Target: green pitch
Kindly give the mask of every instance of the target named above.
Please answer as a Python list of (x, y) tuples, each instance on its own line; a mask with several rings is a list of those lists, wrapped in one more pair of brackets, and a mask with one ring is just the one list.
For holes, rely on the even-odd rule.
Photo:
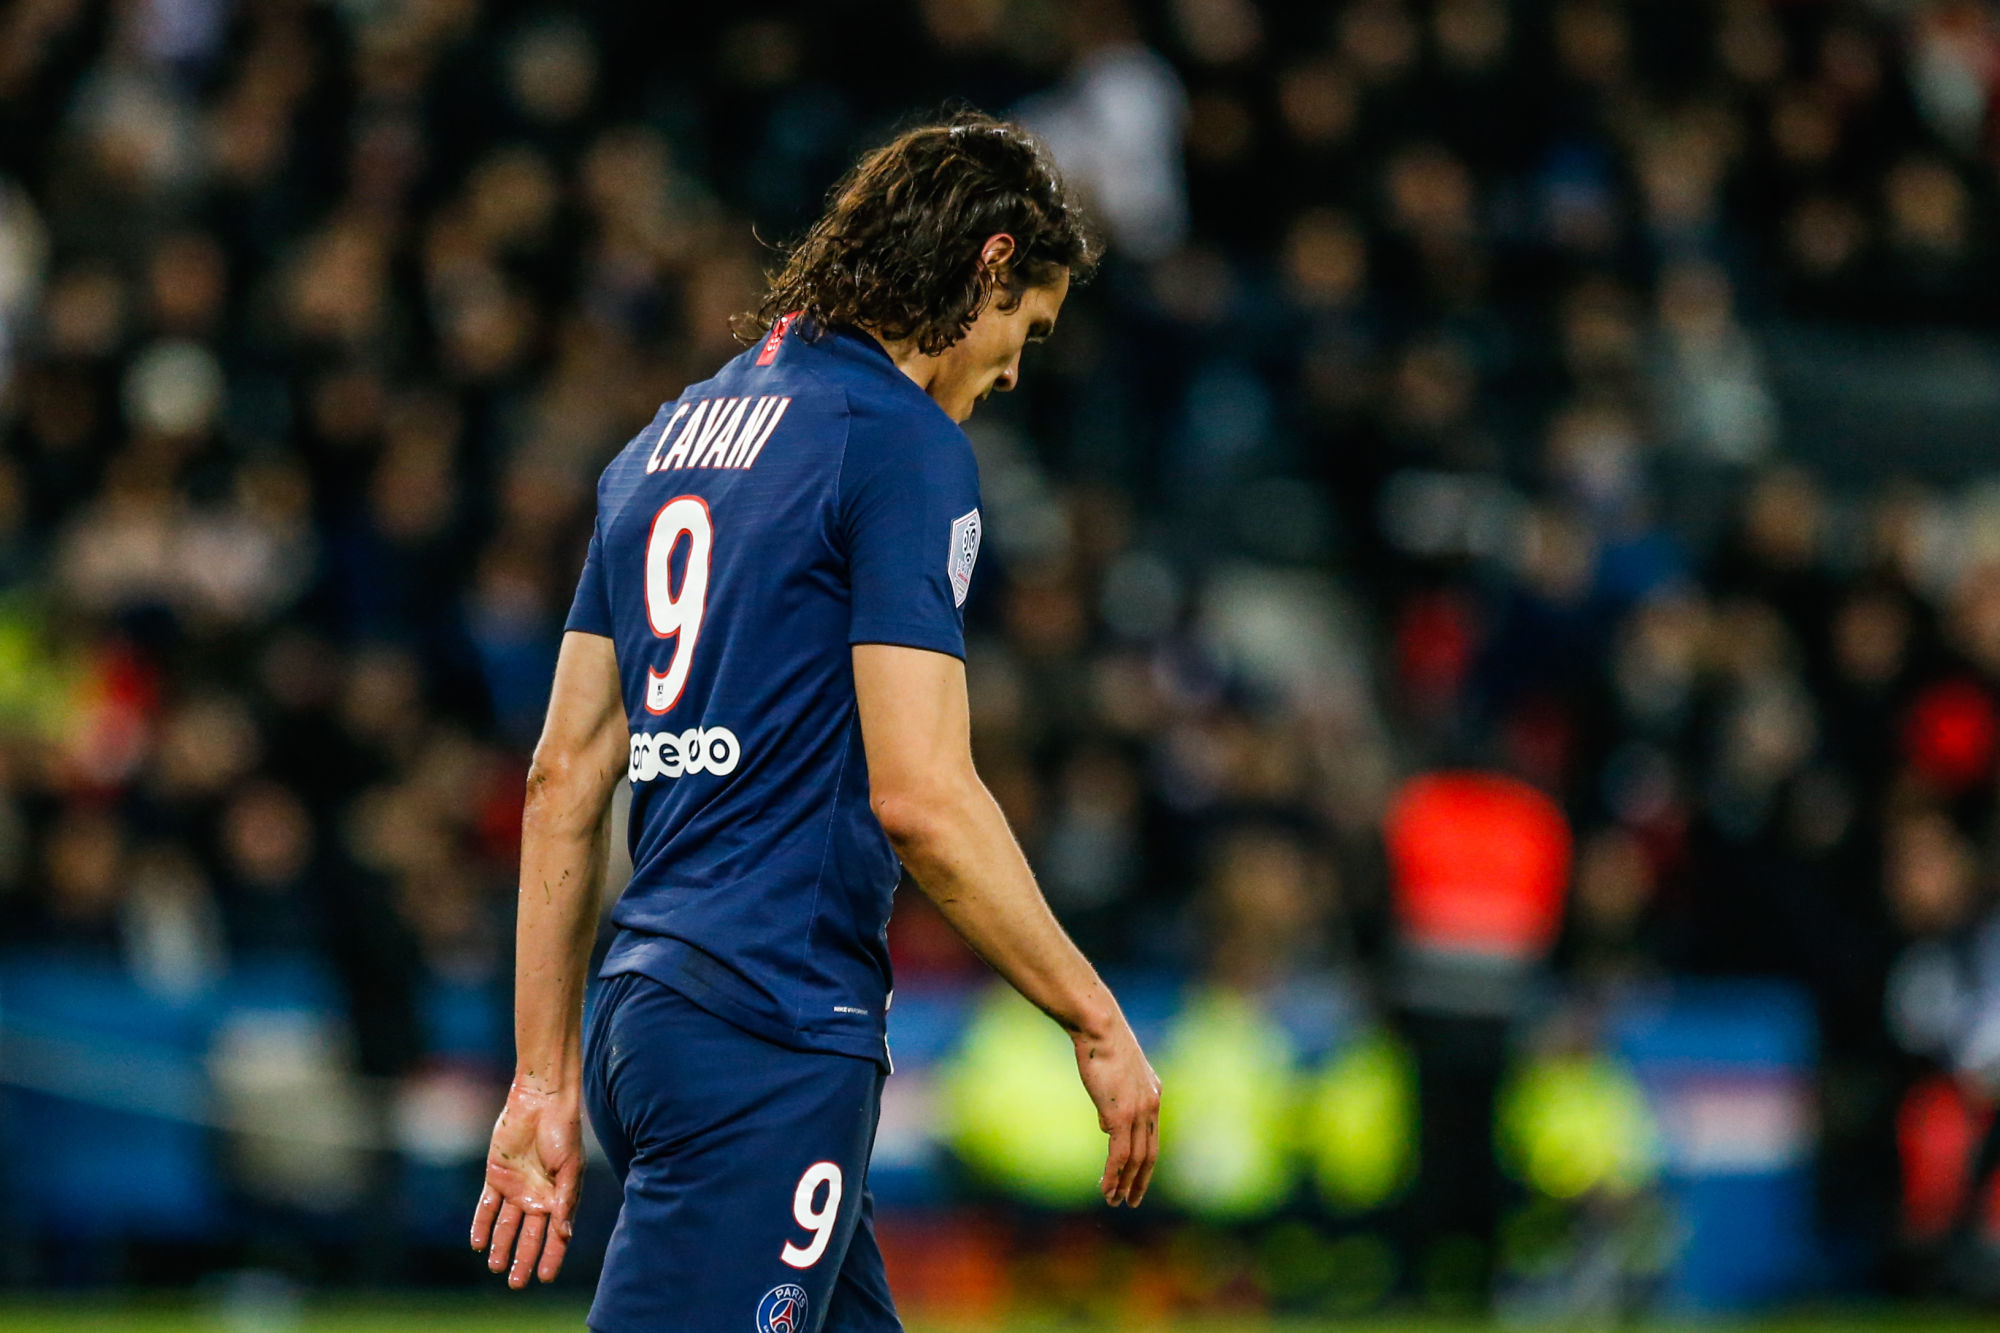
[[(400, 1303), (345, 1303), (320, 1305), (293, 1312), (277, 1310), (206, 1310), (159, 1300), (125, 1304), (9, 1299), (0, 1295), (0, 1333), (548, 1333), (581, 1333), (583, 1309), (538, 1300), (521, 1302), (416, 1300)], [(2000, 1327), (1994, 1317), (1895, 1311), (1875, 1313), (1830, 1312), (1817, 1315), (1794, 1315), (1763, 1322), (1700, 1325), (1699, 1333), (1950, 1333)], [(1328, 1324), (1316, 1322), (1203, 1320), (1184, 1323), (1160, 1333), (1326, 1333)], [(912, 1323), (909, 1333), (1101, 1333), (1092, 1326), (1023, 1320), (1003, 1326)], [(1359, 1333), (1485, 1333), (1491, 1325), (1445, 1320), (1362, 1320), (1339, 1326)]]

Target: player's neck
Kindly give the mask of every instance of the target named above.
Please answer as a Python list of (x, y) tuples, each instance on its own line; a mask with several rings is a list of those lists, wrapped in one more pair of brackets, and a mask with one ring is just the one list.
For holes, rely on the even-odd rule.
[(918, 348), (914, 339), (891, 340), (884, 338), (875, 330), (863, 326), (863, 331), (876, 340), (897, 368), (928, 394), (939, 372), (939, 358), (925, 353)]

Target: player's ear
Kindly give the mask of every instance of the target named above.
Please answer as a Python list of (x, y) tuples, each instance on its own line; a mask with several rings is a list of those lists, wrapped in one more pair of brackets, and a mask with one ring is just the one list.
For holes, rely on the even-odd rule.
[(1013, 237), (1006, 233), (998, 233), (988, 238), (982, 247), (981, 256), (982, 267), (988, 270), (1004, 270), (1014, 257), (1017, 247)]

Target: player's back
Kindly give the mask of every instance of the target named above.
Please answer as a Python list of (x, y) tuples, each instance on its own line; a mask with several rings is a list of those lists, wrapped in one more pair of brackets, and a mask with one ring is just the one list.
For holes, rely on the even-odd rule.
[(772, 335), (667, 406), (608, 467), (600, 481), (598, 523), (569, 627), (613, 637), (631, 733), (633, 879), (613, 914), (621, 932), (603, 972), (643, 971), (738, 1025), (785, 1044), (884, 1059), (882, 1019), (890, 983), (884, 933), (899, 866), (871, 811), (852, 677), (851, 644), (880, 641), (962, 655), (961, 608), (980, 536), (976, 471), (965, 435), (866, 333), (836, 328), (809, 338), (781, 324)]

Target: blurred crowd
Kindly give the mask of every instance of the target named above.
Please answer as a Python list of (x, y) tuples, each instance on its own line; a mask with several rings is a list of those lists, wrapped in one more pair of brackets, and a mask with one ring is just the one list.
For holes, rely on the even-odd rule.
[[(1066, 922), (1102, 960), (1270, 993), (1305, 975), (1382, 983), (1396, 932), (1378, 827), (1403, 780), (1445, 766), (1509, 772), (1558, 798), (1575, 832), (1574, 886), (1554, 970), (1587, 991), (1686, 973), (1785, 975), (1811, 990), (1823, 1030), (1827, 1209), (1880, 1237), (1898, 1225), (1897, 1133), (1908, 1090), (1943, 1070), (1968, 1124), (1999, 1073), (2000, 491), (1905, 476), (1887, 451), (1862, 490), (1822, 486), (1810, 440), (1788, 436), (1764, 332), (1782, 321), (1993, 326), (2000, 15), (1987, 0), (1216, 0), (540, 6), (487, 0), (19, 0), (0, 16), (0, 941), (119, 958), (147, 985), (187, 994), (253, 957), (315, 956), (342, 979), (363, 1070), (401, 1077), (427, 1058), (412, 999), (426, 977), (505, 982), (521, 789), (603, 463), (655, 409), (736, 351), (729, 321), (859, 147), (954, 96), (1030, 123), (1093, 202), (1112, 256), (1011, 395), (974, 418), (992, 548), (974, 588), (970, 661), (978, 758)], [(975, 972), (941, 923), (908, 895), (892, 937), (902, 985)]]

